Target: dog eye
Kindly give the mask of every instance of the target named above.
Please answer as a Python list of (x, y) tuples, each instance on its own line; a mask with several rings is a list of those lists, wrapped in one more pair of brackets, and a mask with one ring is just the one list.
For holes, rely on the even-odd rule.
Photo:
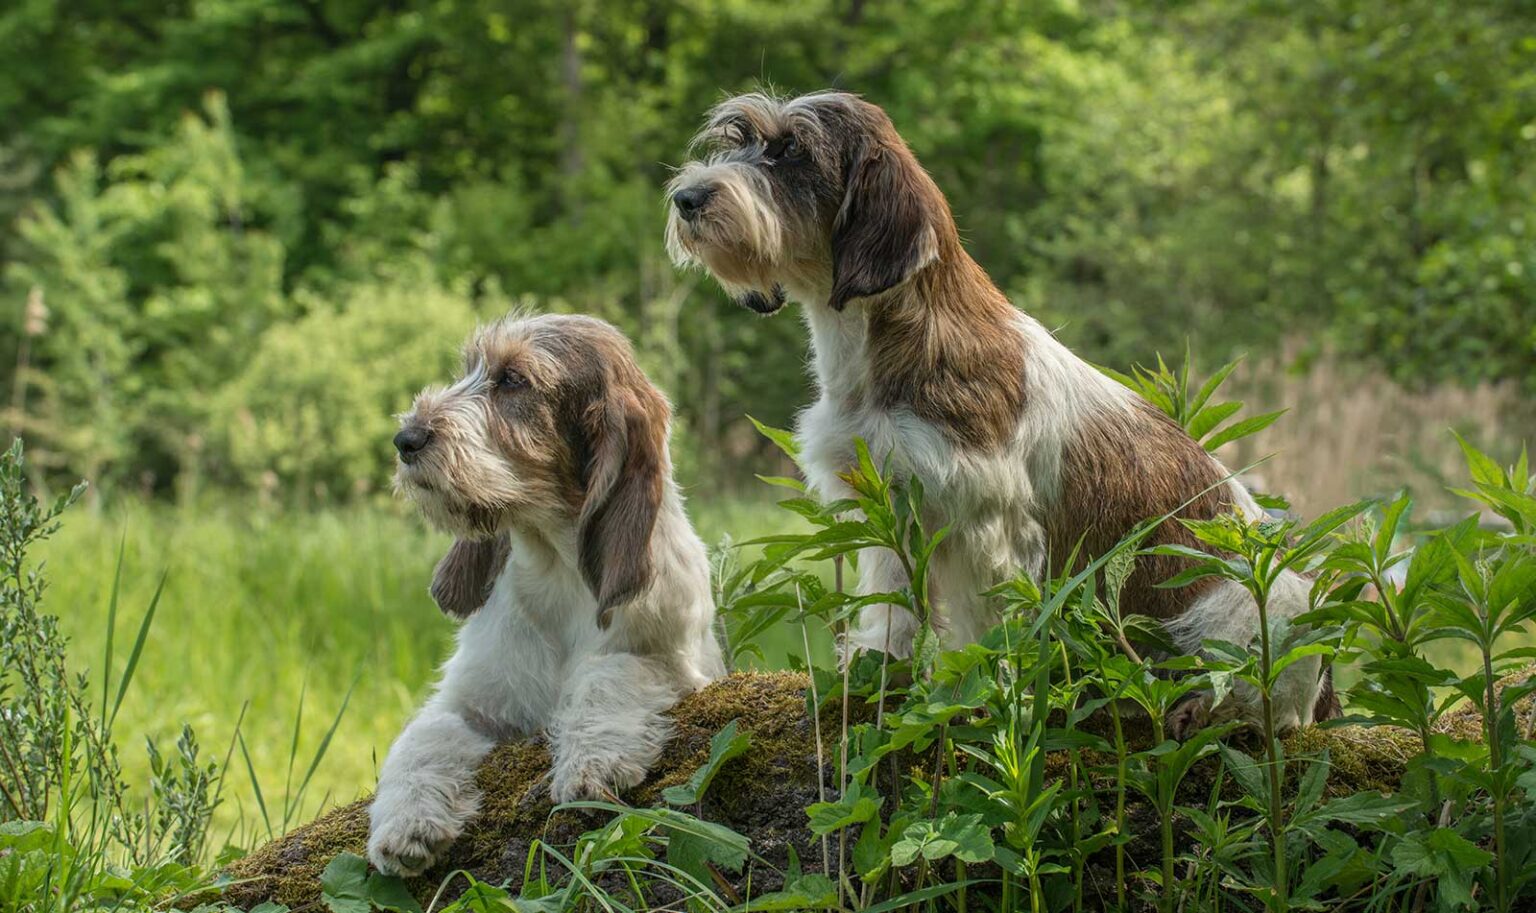
[(764, 151), (764, 156), (773, 161), (791, 161), (798, 160), (801, 156), (801, 148), (796, 138), (792, 135), (786, 135), (768, 144)]
[(497, 381), (497, 388), (501, 390), (511, 390), (521, 388), (528, 385), (528, 379), (516, 370), (508, 368), (502, 372)]

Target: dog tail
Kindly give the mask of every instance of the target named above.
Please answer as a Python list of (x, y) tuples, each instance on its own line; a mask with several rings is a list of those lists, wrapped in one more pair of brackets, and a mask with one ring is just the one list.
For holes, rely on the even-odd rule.
[(1342, 706), (1338, 695), (1334, 687), (1331, 663), (1326, 663), (1322, 670), (1320, 687), (1314, 710), (1314, 723), (1342, 717)]

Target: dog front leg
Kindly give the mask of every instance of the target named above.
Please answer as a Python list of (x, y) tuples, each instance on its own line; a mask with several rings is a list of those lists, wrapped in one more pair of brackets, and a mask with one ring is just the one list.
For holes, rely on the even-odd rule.
[(378, 790), (370, 807), (369, 860), (385, 874), (408, 876), (420, 874), (459, 836), (465, 824), (478, 810), (479, 795), (474, 786), (474, 771), (495, 743), (491, 737), (479, 731), (444, 701), (434, 699), (409, 723), (391, 747), (381, 772)]
[(600, 797), (640, 784), (657, 759), (670, 734), (670, 722), (665, 715), (682, 692), (660, 662), (626, 653), (596, 655), (572, 664), (575, 668), (548, 731), (552, 749), (551, 797), (557, 802)]
[[(1199, 654), (1203, 640), (1218, 640), (1240, 644), (1251, 644), (1257, 650), (1258, 611), (1251, 595), (1237, 583), (1223, 580), (1216, 589), (1196, 602), (1184, 615), (1166, 624), (1176, 643), (1188, 654)], [(1263, 727), (1263, 698), (1252, 684), (1239, 681), (1218, 705), (1208, 688), (1192, 694), (1171, 710), (1166, 721), (1170, 734), (1181, 741), (1205, 726), (1236, 720), (1256, 729)], [(1270, 691), (1275, 727), (1282, 734), (1314, 722), (1315, 709), (1323, 683), (1321, 658), (1309, 655), (1293, 663), (1282, 672)], [(1307, 580), (1289, 571), (1278, 579), (1268, 602), (1273, 654), (1278, 657), (1284, 648), (1277, 638), (1281, 620), (1290, 620), (1310, 609)]]
[(536, 732), (554, 703), (558, 656), (537, 629), (505, 614), (482, 609), (460, 631), (458, 646), (435, 693), (392, 745), (380, 773), (378, 790), (370, 807), (369, 859), (378, 869), (389, 874), (414, 875), (424, 871), (450, 846), (479, 808), (479, 793), (475, 786), (475, 770), (499, 739)]
[[(899, 660), (910, 657), (918, 628), (917, 618), (904, 607), (882, 603), (864, 607), (860, 612), (857, 624), (850, 630), (842, 647), (842, 660), (848, 663), (856, 652), (870, 650), (884, 652)], [(900, 560), (889, 549), (865, 549), (859, 555), (859, 577), (856, 592), (860, 596), (895, 591), (911, 586)]]

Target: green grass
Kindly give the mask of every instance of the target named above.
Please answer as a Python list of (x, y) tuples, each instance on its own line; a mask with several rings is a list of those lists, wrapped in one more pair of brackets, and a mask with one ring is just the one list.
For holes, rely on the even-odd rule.
[[(148, 783), (144, 736), (171, 746), (184, 720), (194, 725), (209, 757), (222, 757), (247, 702), (242, 733), (274, 827), (352, 687), (348, 706), (292, 824), (302, 822), (327, 805), (349, 801), (370, 790), (387, 747), (421, 699), (450, 647), (454, 624), (438, 612), (426, 592), (432, 568), (449, 543), (399, 505), (380, 504), (319, 512), (250, 509), (229, 502), (185, 508), (129, 502), (93, 513), (81, 505), (69, 511), (59, 535), (42, 550), (50, 583), (44, 602), (71, 638), (70, 659), (99, 685), (111, 586), (120, 543), (125, 556), (117, 635), (119, 664), (163, 570), (168, 575), (159, 608), (116, 726), (127, 776), (136, 788)], [(717, 543), (727, 531), (737, 541), (784, 529), (789, 516), (766, 501), (694, 499), (688, 507), (706, 543)], [(215, 847), (228, 838), (248, 848), (267, 836), (250, 776), (237, 750), (213, 832)], [(766, 649), (771, 664), (800, 649), (798, 631), (788, 630)]]

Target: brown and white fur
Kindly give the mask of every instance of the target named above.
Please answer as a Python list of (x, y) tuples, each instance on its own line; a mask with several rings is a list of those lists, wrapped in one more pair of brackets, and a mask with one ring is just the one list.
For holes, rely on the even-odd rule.
[(400, 456), (396, 484), (434, 524), (458, 537), (437, 570), (432, 591), (446, 610), (468, 616), (436, 690), (390, 748), (370, 810), (369, 858), (382, 872), (419, 874), (457, 837), (478, 806), (473, 773), (497, 740), (547, 731), (553, 759), (549, 793), (557, 801), (596, 797), (641, 782), (669, 736), (665, 714), (679, 698), (725, 673), (712, 628), (713, 613), (706, 550), (689, 522), (670, 473), (667, 402), (636, 365), (629, 344), (615, 328), (595, 319), (567, 315), (506, 319), (479, 330), (465, 349), (463, 376), (449, 387), (421, 392), (395, 440)]
[[(1160, 411), (1074, 355), (1037, 321), (1014, 307), (963, 248), (946, 199), (878, 107), (848, 93), (824, 92), (786, 100), (755, 93), (729, 99), (713, 110), (695, 143), (705, 155), (683, 166), (669, 186), (668, 250), (677, 264), (706, 268), (741, 305), (768, 315), (790, 300), (801, 303), (811, 336), (818, 399), (798, 419), (798, 433), (809, 483), (826, 500), (849, 495), (839, 474), (851, 466), (856, 436), (899, 472), (922, 480), (931, 524), (951, 527), (931, 573), (937, 627), (950, 646), (974, 641), (998, 620), (997, 607), (980, 594), (1009, 576), (1054, 573), (1080, 540), (1087, 555), (1101, 554), (1139, 523), (1193, 501), (1180, 516), (1206, 518), (1228, 510), (1257, 518), (1260, 508), (1227, 471)], [(1123, 608), (1162, 619), (1182, 651), (1197, 652), (1206, 638), (1247, 644), (1257, 634), (1257, 608), (1239, 585), (1212, 579), (1174, 590), (1155, 587), (1184, 567), (1180, 558), (1142, 557), (1122, 596)], [(909, 653), (917, 624), (906, 610), (881, 605), (865, 609), (850, 639), (855, 648)], [(1321, 687), (1319, 661), (1307, 658), (1288, 669), (1277, 693), (1277, 718), (1283, 729), (1311, 723)], [(1174, 731), (1186, 732), (1213, 719), (1258, 719), (1256, 695), (1239, 690), (1213, 708), (1208, 694), (1175, 710)], [(894, 555), (882, 552), (860, 555), (860, 592), (889, 592), (906, 584)], [(1289, 574), (1274, 593), (1272, 614), (1290, 619), (1308, 608), (1308, 585)], [(1197, 544), (1183, 526), (1170, 521), (1153, 533), (1151, 543)]]

